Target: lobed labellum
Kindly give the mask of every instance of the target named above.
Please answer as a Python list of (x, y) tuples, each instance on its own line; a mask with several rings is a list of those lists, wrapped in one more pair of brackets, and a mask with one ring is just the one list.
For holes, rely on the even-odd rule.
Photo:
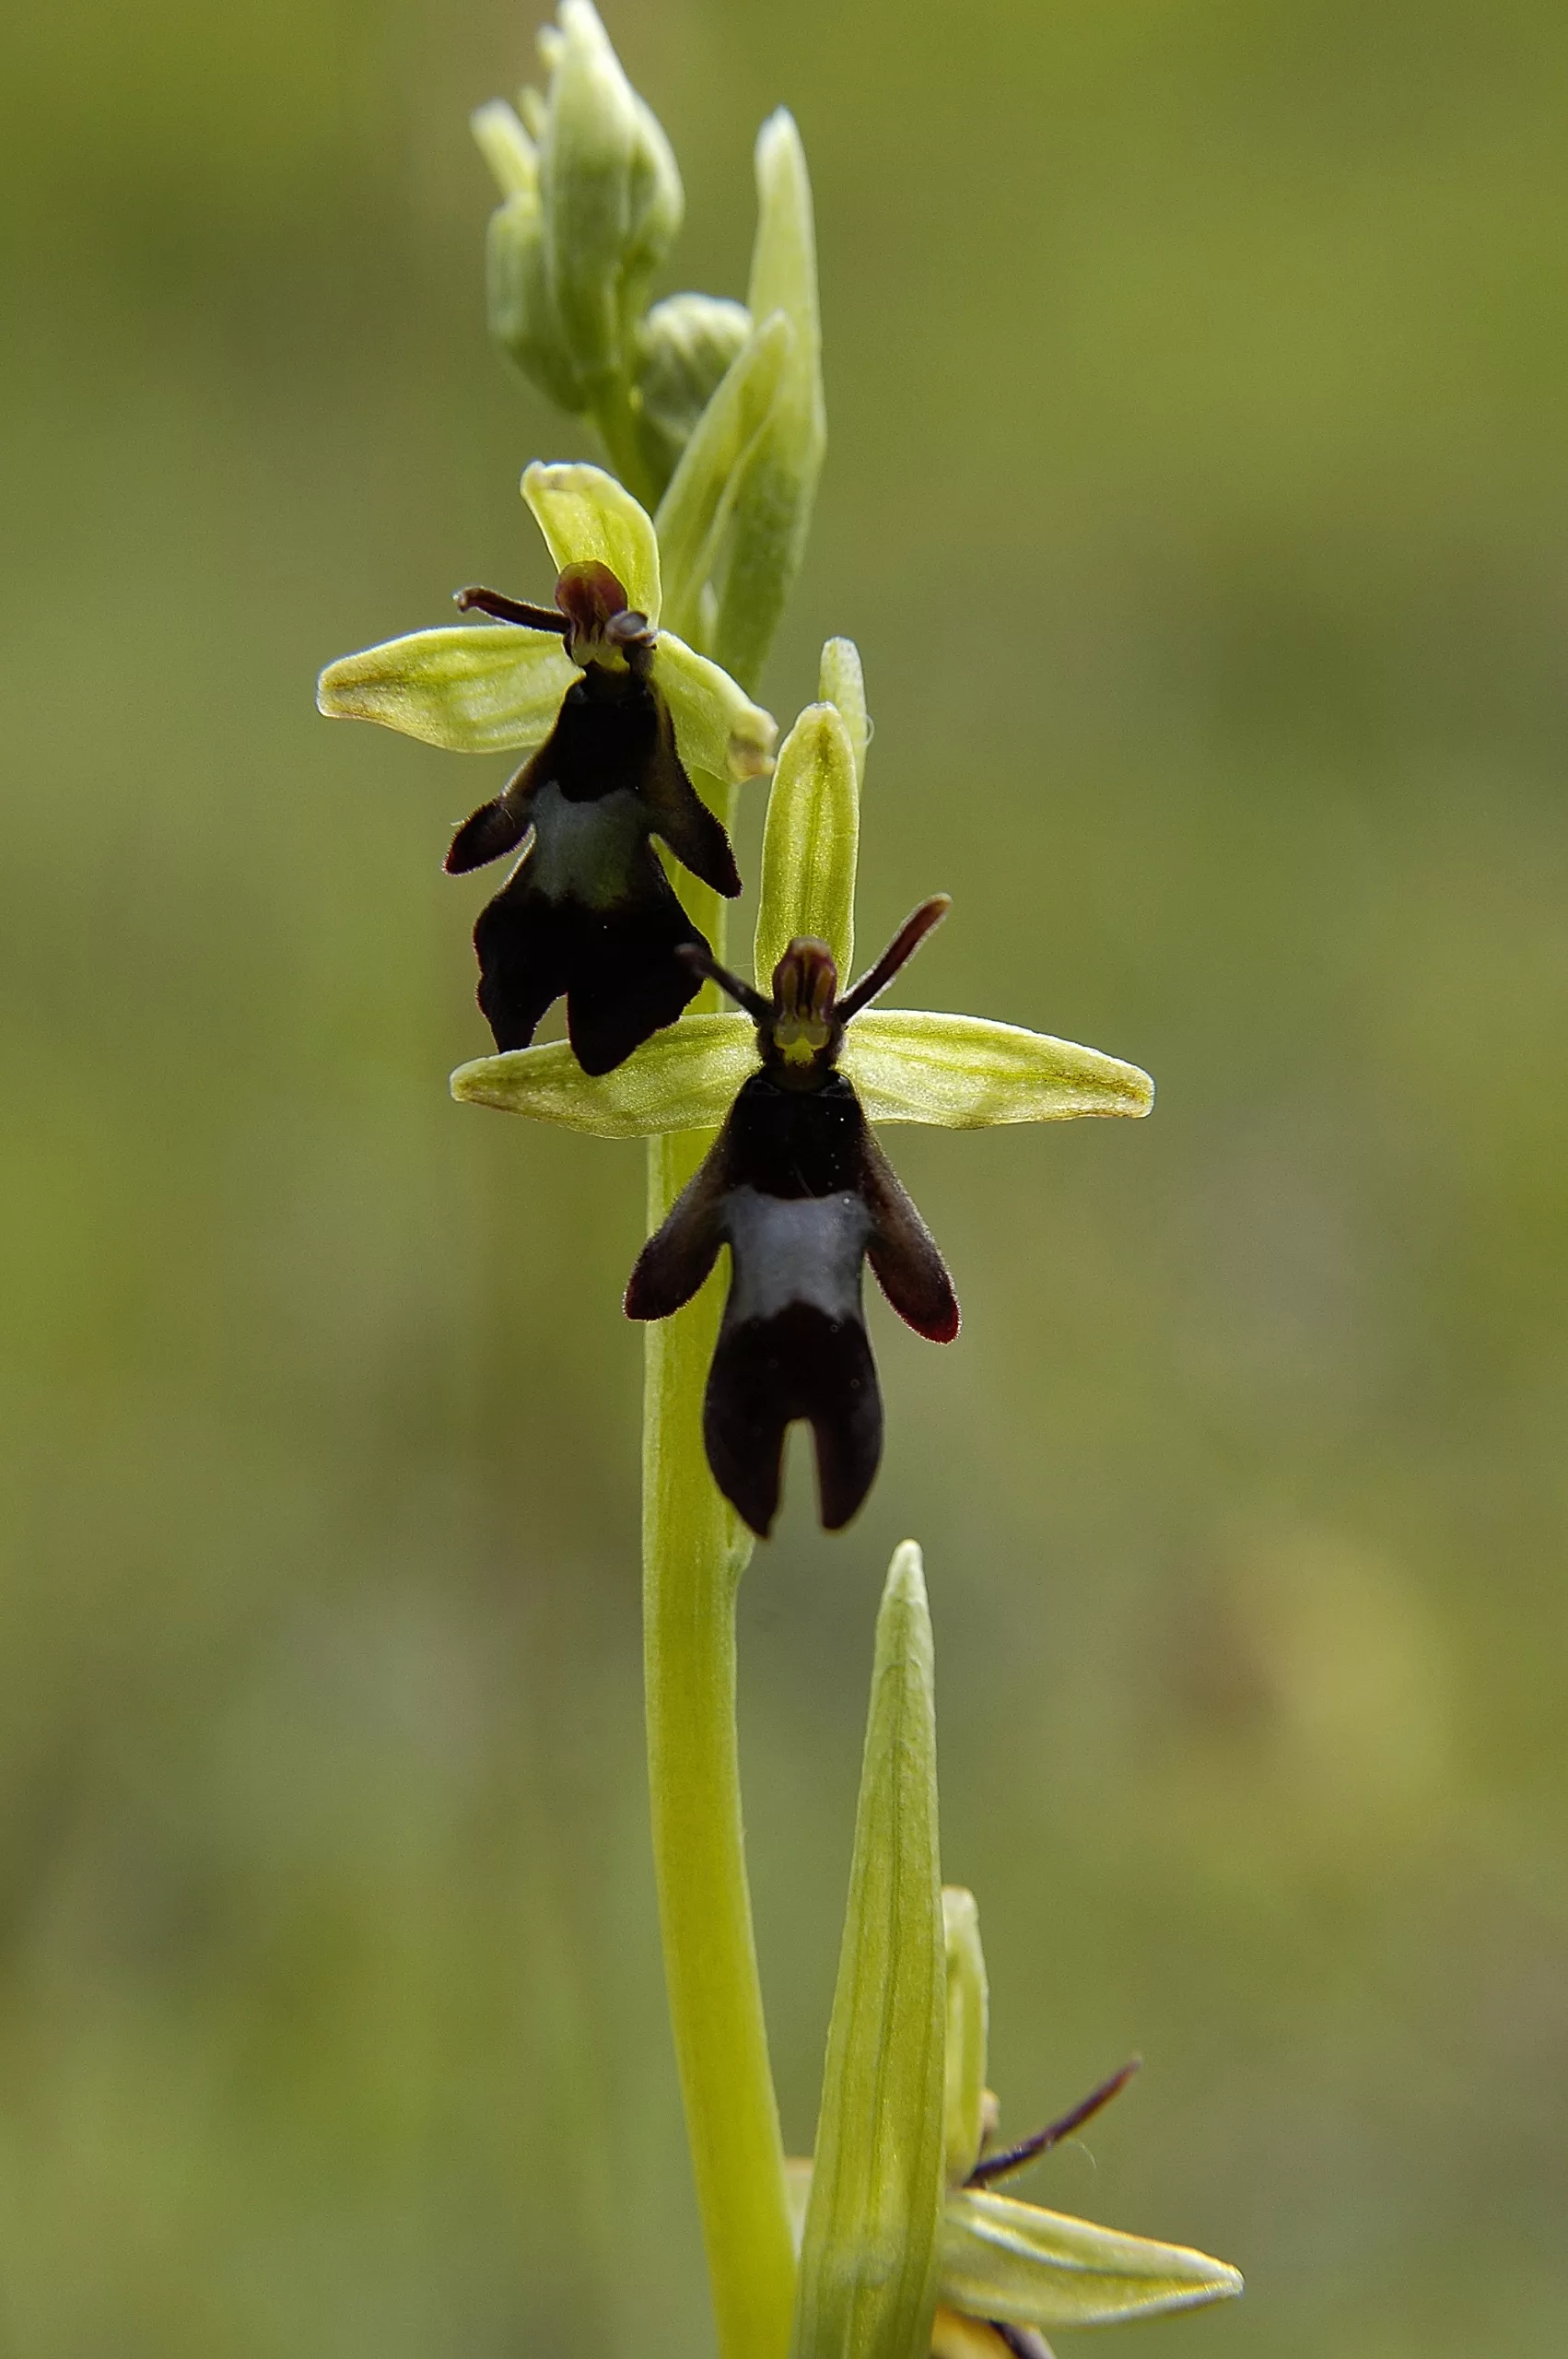
[(793, 1421), (809, 1423), (815, 1446), (821, 1520), (827, 1530), (842, 1529), (862, 1505), (881, 1460), (883, 1410), (862, 1309), (862, 1272), (867, 1260), (899, 1316), (930, 1340), (950, 1341), (958, 1332), (960, 1310), (942, 1254), (875, 1140), (852, 1084), (837, 1067), (847, 1024), (887, 984), (948, 907), (944, 898), (922, 905), (861, 983), (839, 1000), (834, 961), (825, 944), (796, 938), (778, 962), (770, 1002), (696, 952), (690, 962), (715, 975), (755, 1018), (762, 1067), (743, 1085), (711, 1151), (639, 1257), (625, 1297), (627, 1315), (642, 1320), (668, 1317), (696, 1294), (727, 1244), (732, 1274), (704, 1402), (704, 1440), (716, 1483), (752, 1530), (766, 1537), (778, 1508), (784, 1434)]
[[(522, 858), (474, 925), (479, 1003), (501, 1051), (527, 1047), (546, 1008), (564, 993), (572, 1050), (585, 1074), (612, 1072), (656, 1031), (676, 1021), (699, 987), (699, 978), (678, 954), (686, 947), (707, 950), (706, 939), (686, 915), (651, 847), (656, 834), (690, 870), (727, 898), (740, 893), (741, 882), (725, 829), (695, 791), (679, 757), (669, 709), (651, 677), (652, 634), (607, 564), (591, 560), (564, 569), (556, 592), (563, 635), (581, 675), (565, 693), (551, 735), (494, 801), (480, 807), (460, 829), (446, 858), (449, 873), (463, 873), (522, 847)], [(534, 611), (477, 588), (462, 593), (462, 604), (530, 626)]]

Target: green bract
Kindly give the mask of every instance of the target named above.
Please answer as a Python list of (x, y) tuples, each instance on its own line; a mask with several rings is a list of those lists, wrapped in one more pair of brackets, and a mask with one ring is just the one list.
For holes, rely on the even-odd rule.
[[(840, 1062), (872, 1121), (917, 1121), (957, 1129), (1093, 1116), (1141, 1116), (1153, 1106), (1153, 1084), (1139, 1068), (1095, 1050), (1000, 1022), (965, 1015), (872, 1008), (849, 1027)], [(813, 934), (826, 941), (846, 975), (849, 961), (860, 782), (868, 725), (860, 663), (851, 641), (838, 640), (824, 651), (822, 680), (846, 698), (808, 707), (781, 748), (766, 827), (756, 947), (757, 988), (769, 989), (774, 962), (793, 933)], [(451, 1084), (454, 1097), (604, 1136), (646, 1136), (720, 1124), (755, 1060), (752, 1022), (740, 1014), (687, 1015), (638, 1050), (614, 1073), (596, 1078), (581, 1074), (564, 1044), (549, 1044), (480, 1059), (458, 1068)]]
[(928, 2343), (936, 2297), (936, 2265), (944, 2183), (942, 2083), (946, 1978), (939, 1873), (932, 1639), (919, 1550), (907, 1542), (893, 1557), (881, 1608), (846, 1922), (830, 2027), (814, 2167), (803, 2229), (791, 2359), (905, 2359)]
[[(420, 631), (339, 660), (322, 671), (317, 704), (329, 716), (371, 720), (448, 750), (481, 753), (532, 750), (546, 739), (577, 669), (557, 636), (521, 625), (487, 623)], [(572, 563), (597, 559), (615, 573), (633, 605), (657, 626), (661, 605), (660, 553), (652, 520), (612, 475), (589, 464), (532, 464), (522, 477), (522, 493), (543, 531), (557, 572)], [(666, 630), (659, 631), (652, 675), (670, 709), (681, 753), (689, 769), (735, 782), (765, 773), (770, 766), (777, 724), (720, 667)]]
[[(995, 2125), (996, 2106), (987, 2088), (988, 1983), (975, 1897), (958, 1887), (934, 1894), (938, 1865), (933, 1662), (920, 1552), (907, 1542), (895, 1555), (882, 1606), (847, 1920), (830, 2035), (815, 2162), (790, 2165), (790, 2203), (802, 2249), (793, 2359), (906, 2359), (929, 2348), (939, 2359), (1009, 2359), (1000, 2326), (1034, 2330), (1104, 2325), (1214, 2303), (1243, 2292), (1236, 2270), (1189, 2248), (1147, 2239), (1002, 2196), (970, 2181)], [(928, 2211), (933, 2177), (939, 2189), (940, 2229), (932, 2244)], [(1036, 2142), (1000, 2159), (1019, 2167)]]

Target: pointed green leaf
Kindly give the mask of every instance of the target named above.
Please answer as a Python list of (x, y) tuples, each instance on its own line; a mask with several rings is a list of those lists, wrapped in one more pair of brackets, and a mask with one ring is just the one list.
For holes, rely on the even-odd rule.
[(942, 1895), (946, 1959), (945, 2125), (946, 2129), (946, 2177), (950, 2188), (961, 2185), (979, 2157), (984, 2128), (989, 2021), (989, 1989), (975, 1895), (961, 1887), (944, 1887)]
[(858, 789), (863, 792), (866, 758), (871, 729), (861, 662), (855, 641), (840, 637), (828, 640), (824, 645), (819, 672), (819, 698), (836, 706), (848, 730), (854, 755)]
[(554, 725), (563, 696), (578, 675), (558, 638), (510, 625), (441, 628), (420, 632), (347, 656), (325, 667), (318, 683), (317, 705), (325, 715), (369, 720), (447, 750), (486, 753), (541, 745)]
[(772, 716), (750, 700), (726, 672), (669, 631), (660, 631), (654, 660), (654, 675), (669, 705), (681, 753), (687, 768), (737, 783), (768, 773), (778, 728)]
[(760, 674), (802, 558), (825, 443), (825, 410), (822, 386), (814, 233), (810, 185), (801, 137), (791, 117), (781, 109), (763, 125), (755, 148), (758, 218), (747, 300), (754, 320), (764, 321), (781, 311), (791, 326), (791, 351), (764, 431), (748, 461), (727, 543), (717, 594), (714, 646), (739, 677), (754, 683)]
[(948, 2306), (978, 2318), (1047, 2329), (1084, 2327), (1197, 2306), (1237, 2295), (1245, 2289), (1238, 2271), (1189, 2248), (1146, 2240), (977, 2189), (954, 2192), (946, 2203), (941, 2271), (941, 2300)]
[(626, 592), (629, 606), (657, 624), (661, 609), (660, 553), (651, 519), (632, 494), (608, 472), (588, 463), (532, 463), (523, 474), (521, 490), (544, 534), (557, 572), (573, 563), (597, 561), (608, 565)]
[(894, 1556), (881, 1608), (846, 1924), (830, 2027), (815, 2164), (802, 2245), (791, 2359), (909, 2359), (929, 2348), (942, 2193), (945, 1971), (939, 1880), (932, 1642), (919, 1551), (906, 1542)]
[(792, 938), (808, 935), (827, 943), (847, 989), (853, 947), (853, 912), (859, 821), (857, 776), (850, 737), (835, 706), (824, 703), (806, 708), (781, 746), (767, 804), (755, 952), (757, 988), (769, 992), (776, 965)]
[(521, 1114), (599, 1136), (626, 1138), (716, 1125), (723, 1120), (743, 1081), (756, 1066), (755, 1033), (749, 1019), (738, 1014), (685, 1015), (677, 1025), (660, 1031), (610, 1074), (592, 1077), (583, 1073), (567, 1042), (559, 1041), (474, 1060), (458, 1068), (451, 1077), (451, 1092), (457, 1100)]
[(849, 1026), (842, 1062), (872, 1121), (911, 1121), (960, 1128), (1098, 1116), (1147, 1114), (1153, 1101), (1153, 1084), (1141, 1069), (1100, 1052), (986, 1018), (934, 1012), (872, 1009)]
[(669, 591), (671, 625), (690, 636), (698, 631), (701, 591), (721, 568), (726, 535), (745, 488), (749, 461), (770, 416), (793, 348), (793, 334), (786, 315), (778, 311), (754, 326), (695, 427), (659, 507), (656, 522)]

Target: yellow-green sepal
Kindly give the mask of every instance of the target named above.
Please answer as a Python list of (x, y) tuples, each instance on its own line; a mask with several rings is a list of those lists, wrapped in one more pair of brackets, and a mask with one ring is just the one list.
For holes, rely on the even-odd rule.
[(1236, 2269), (1189, 2248), (1144, 2239), (978, 2189), (950, 2193), (945, 2208), (941, 2260), (941, 2299), (945, 2306), (972, 2317), (1049, 2330), (1100, 2325), (1207, 2305), (1242, 2294), (1244, 2282)]
[(940, 1012), (872, 1009), (848, 1027), (841, 1062), (872, 1121), (924, 1122), (944, 1127), (965, 1128), (1099, 1116), (1143, 1116), (1153, 1104), (1153, 1083), (1141, 1069), (1098, 1051), (989, 1019)]
[(687, 768), (735, 784), (766, 774), (772, 769), (778, 725), (772, 716), (751, 699), (724, 669), (670, 631), (661, 630), (654, 654), (653, 675), (670, 708), (679, 749)]
[(578, 675), (558, 638), (510, 625), (450, 626), (407, 635), (338, 660), (325, 667), (318, 681), (317, 706), (324, 715), (370, 721), (443, 749), (479, 754), (532, 748), (543, 743), (553, 728), (565, 693)]
[(837, 707), (826, 702), (810, 706), (800, 715), (780, 748), (767, 803), (755, 954), (757, 987), (769, 992), (775, 967), (792, 939), (804, 936), (824, 941), (832, 953), (846, 989), (853, 950), (853, 911), (859, 827), (859, 784), (851, 738)]
[(559, 1041), (481, 1058), (460, 1066), (450, 1078), (452, 1097), (603, 1137), (630, 1138), (719, 1125), (743, 1083), (756, 1067), (755, 1031), (749, 1018), (737, 1014), (688, 1015), (678, 1024), (655, 1034), (619, 1066), (601, 1076), (585, 1075), (567, 1042)]
[(919, 1551), (906, 1542), (895, 1555), (882, 1601), (846, 1921), (830, 2028), (815, 2158), (802, 2241), (791, 2348), (792, 2359), (907, 2359), (928, 2349), (934, 2306), (943, 2179), (943, 2054), (946, 1977), (939, 1875), (932, 1638)]
[(660, 547), (652, 519), (630, 492), (608, 471), (588, 463), (534, 463), (524, 470), (521, 490), (543, 534), (557, 572), (573, 564), (595, 561), (607, 565), (626, 591), (629, 606), (658, 625), (661, 604)]
[(979, 1929), (977, 1907), (972, 1893), (961, 1887), (944, 1887), (942, 1895), (946, 1966), (945, 2114), (945, 2171), (949, 2187), (962, 2186), (979, 2157), (985, 2128), (989, 2013), (989, 1986)]

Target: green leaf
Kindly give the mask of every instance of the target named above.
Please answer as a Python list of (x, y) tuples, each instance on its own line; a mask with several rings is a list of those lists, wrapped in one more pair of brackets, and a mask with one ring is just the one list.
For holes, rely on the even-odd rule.
[(729, 674), (669, 631), (660, 631), (654, 659), (654, 676), (670, 707), (679, 747), (686, 767), (738, 784), (770, 770), (778, 724), (770, 714), (751, 701)]
[(944, 1887), (942, 1894), (946, 1961), (945, 2125), (946, 2134), (946, 2176), (949, 2187), (961, 2185), (979, 2157), (984, 2127), (989, 2022), (989, 1987), (974, 1895), (960, 1887)]
[(881, 1607), (846, 1923), (832, 2015), (812, 2189), (802, 2240), (791, 2359), (916, 2359), (929, 2350), (943, 2185), (943, 2048), (945, 1975), (939, 1876), (932, 1640), (919, 1550), (907, 1542), (894, 1555)]
[(737, 499), (717, 594), (714, 644), (737, 676), (753, 683), (759, 675), (802, 559), (825, 443), (813, 220), (808, 171), (798, 129), (782, 109), (763, 124), (755, 149), (759, 217), (746, 303), (754, 320), (764, 322), (781, 311), (791, 327), (790, 354), (765, 428), (748, 463), (742, 496)]
[(444, 749), (477, 753), (532, 747), (543, 743), (554, 725), (563, 696), (578, 674), (558, 638), (511, 625), (451, 626), (408, 635), (339, 660), (326, 667), (318, 682), (317, 702), (324, 715), (373, 721)]
[(715, 1126), (724, 1119), (742, 1083), (756, 1066), (755, 1031), (748, 1017), (736, 1014), (685, 1015), (678, 1025), (658, 1032), (613, 1072), (596, 1078), (584, 1074), (565, 1040), (479, 1059), (460, 1066), (451, 1078), (451, 1095), (461, 1102), (483, 1105), (604, 1137), (644, 1137), (667, 1131)]
[(745, 499), (749, 466), (772, 412), (793, 350), (793, 333), (784, 313), (777, 311), (753, 326), (692, 431), (658, 510), (657, 529), (670, 587), (671, 623), (689, 636), (699, 631), (701, 591), (720, 570), (737, 508)]
[(942, 2252), (940, 2297), (944, 2305), (977, 2318), (1047, 2329), (1091, 2326), (1197, 2306), (1237, 2295), (1245, 2289), (1238, 2271), (1189, 2248), (1146, 2240), (982, 2190), (954, 2191), (946, 2203)]
[(629, 606), (658, 624), (661, 608), (660, 551), (651, 518), (628, 490), (608, 472), (588, 463), (532, 463), (524, 472), (521, 488), (544, 534), (557, 573), (572, 563), (596, 561), (608, 565), (626, 592)]
[(858, 790), (863, 792), (867, 751), (871, 732), (861, 662), (855, 641), (839, 636), (825, 642), (819, 671), (819, 698), (836, 706), (848, 730), (854, 755)]
[(1097, 1051), (989, 1019), (935, 1012), (871, 1009), (848, 1027), (842, 1063), (872, 1121), (914, 1121), (956, 1128), (1071, 1119), (1082, 1116), (1145, 1115), (1153, 1102), (1153, 1083), (1139, 1068)]
[(764, 839), (755, 953), (757, 987), (767, 993), (776, 965), (792, 938), (808, 935), (827, 943), (847, 989), (853, 947), (853, 912), (859, 824), (858, 780), (850, 736), (835, 705), (825, 703), (806, 708), (781, 746), (769, 795)]

